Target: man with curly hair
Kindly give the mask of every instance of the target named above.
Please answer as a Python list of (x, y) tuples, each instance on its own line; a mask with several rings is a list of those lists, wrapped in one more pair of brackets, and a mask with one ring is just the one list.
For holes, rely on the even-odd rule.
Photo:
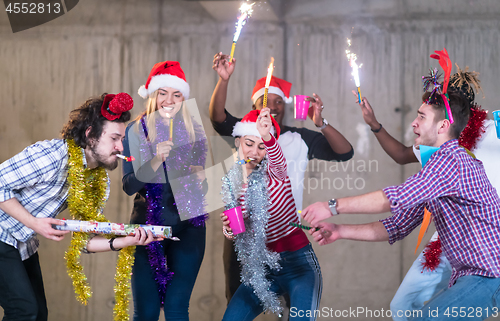
[[(70, 113), (69, 120), (62, 130), (62, 138), (37, 142), (0, 165), (0, 305), (4, 310), (4, 320), (47, 320), (47, 306), (37, 251), (39, 243), (37, 233), (50, 240), (60, 241), (68, 231), (55, 230), (52, 225), (64, 225), (63, 221), (53, 218), (66, 208), (69, 188), (68, 171), (70, 167), (69, 142), (76, 146), (78, 156), (83, 162), (85, 170), (101, 167), (110, 170), (116, 169), (118, 162), (117, 156), (123, 149), (122, 141), (125, 136), (125, 124), (130, 118), (130, 110), (133, 105), (132, 98), (127, 94), (122, 93), (117, 95), (104, 94), (96, 98), (91, 98)], [(153, 238), (150, 232), (147, 236), (142, 229), (136, 236), (119, 238), (113, 243), (101, 237), (95, 237), (88, 243), (87, 250), (96, 252), (150, 242)], [(109, 194), (109, 178), (105, 195), (105, 199)]]

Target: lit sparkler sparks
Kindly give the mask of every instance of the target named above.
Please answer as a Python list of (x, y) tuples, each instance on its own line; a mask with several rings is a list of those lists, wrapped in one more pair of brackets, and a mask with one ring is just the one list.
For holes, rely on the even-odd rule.
[(241, 15), (240, 15), (236, 24), (236, 30), (234, 34), (230, 57), (230, 62), (232, 61), (234, 54), (236, 42), (237, 42), (240, 35), (243, 27), (253, 12), (253, 5), (256, 3), (249, 4), (247, 2), (243, 3), (239, 9)]
[[(356, 54), (351, 52), (349, 49), (346, 49), (346, 55), (350, 65), (352, 69), (352, 73), (351, 74), (354, 78), (355, 84), (357, 88), (358, 94), (358, 101), (360, 104), (362, 100), (361, 96), (360, 85), (359, 72), (359, 68), (361, 68), (362, 64), (358, 66), (356, 62), (357, 58)], [(347, 38), (348, 47), (352, 46), (351, 45), (351, 40)]]
[(267, 101), (268, 91), (274, 67), (273, 65), (274, 63), (274, 59), (275, 58), (271, 57), (271, 61), (268, 68), (268, 71), (266, 79), (264, 96), (263, 101), (263, 108), (266, 108), (267, 106)]

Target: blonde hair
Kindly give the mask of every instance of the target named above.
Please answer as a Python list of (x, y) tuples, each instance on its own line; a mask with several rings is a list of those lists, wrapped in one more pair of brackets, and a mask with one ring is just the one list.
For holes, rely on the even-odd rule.
[[(145, 104), (145, 111), (138, 116), (135, 120), (138, 129), (140, 125), (140, 121), (143, 116), (147, 117), (146, 118), (146, 122), (148, 130), (148, 136), (150, 141), (154, 142), (156, 138), (156, 124), (155, 126), (156, 117), (155, 117), (157, 109), (157, 98), (159, 90), (157, 90), (150, 94), (148, 99)], [(185, 101), (183, 101), (181, 107), (181, 111), (184, 123), (189, 136), (189, 142), (192, 144), (195, 140), (195, 135), (192, 118), (190, 114), (186, 105)]]

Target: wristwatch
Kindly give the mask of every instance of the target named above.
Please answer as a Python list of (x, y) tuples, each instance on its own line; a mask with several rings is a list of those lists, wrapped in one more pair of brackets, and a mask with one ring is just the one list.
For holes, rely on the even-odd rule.
[(322, 118), (322, 120), (323, 124), (320, 126), (315, 126), (320, 130), (321, 130), (325, 128), (325, 127), (329, 125), (328, 121), (324, 118)]
[(337, 212), (337, 201), (336, 199), (332, 199), (328, 201), (328, 205), (333, 216), (340, 214)]

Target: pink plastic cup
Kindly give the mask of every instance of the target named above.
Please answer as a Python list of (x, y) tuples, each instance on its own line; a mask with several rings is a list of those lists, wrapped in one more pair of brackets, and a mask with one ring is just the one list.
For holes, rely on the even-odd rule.
[(236, 235), (246, 231), (242, 213), (241, 206), (237, 206), (237, 207), (224, 211), (224, 213), (228, 218), (230, 222), (229, 226), (232, 230), (232, 234)]
[(297, 120), (305, 120), (307, 119), (310, 102), (305, 100), (308, 96), (304, 95), (295, 95), (294, 98), (294, 107), (295, 105), (294, 112), (294, 118)]

